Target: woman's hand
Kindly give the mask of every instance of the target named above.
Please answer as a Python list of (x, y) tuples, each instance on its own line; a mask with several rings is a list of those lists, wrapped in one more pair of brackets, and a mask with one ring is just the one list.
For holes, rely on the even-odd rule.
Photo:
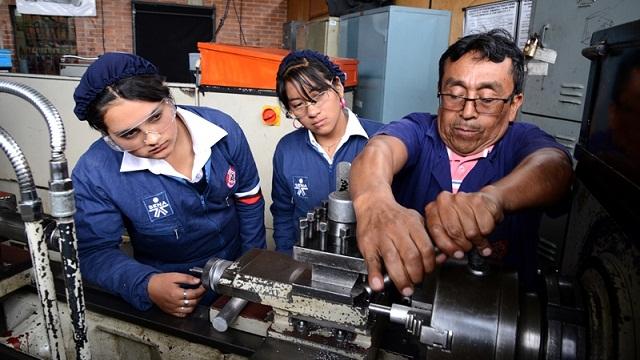
[[(149, 280), (147, 289), (151, 301), (163, 311), (172, 315), (179, 317), (184, 317), (194, 311), (195, 307), (201, 299), (206, 290), (200, 283), (200, 279), (190, 275), (172, 272), (173, 273), (161, 273), (152, 275)], [(198, 288), (190, 289), (182, 288), (179, 284), (196, 285), (200, 284)]]

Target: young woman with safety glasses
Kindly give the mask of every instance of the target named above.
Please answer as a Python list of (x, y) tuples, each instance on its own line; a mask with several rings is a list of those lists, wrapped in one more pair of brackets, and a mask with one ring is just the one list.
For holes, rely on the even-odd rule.
[(291, 253), (293, 246), (297, 240), (297, 229), (298, 219), (328, 198), (329, 193), (336, 190), (336, 165), (341, 162), (351, 162), (364, 146), (369, 137), (383, 124), (360, 118), (347, 107), (344, 97), (344, 82), (347, 75), (325, 55), (309, 50), (293, 51), (283, 59), (279, 67), (276, 82), (276, 92), (281, 103), (297, 129), (283, 137), (277, 145), (273, 160), (272, 204), (270, 209), (273, 215), (276, 250)]
[[(146, 310), (154, 304), (167, 313), (181, 317), (193, 312), (198, 303), (210, 303), (214, 294), (206, 294), (198, 278), (189, 274), (189, 268), (202, 267), (211, 256), (233, 260), (249, 249), (265, 247), (264, 205), (256, 166), (243, 132), (233, 119), (220, 111), (208, 108), (176, 105), (155, 66), (139, 56), (122, 53), (109, 53), (102, 56), (88, 68), (74, 94), (76, 115), (102, 134), (102, 138), (94, 143), (79, 160), (73, 171), (77, 210), (75, 217), (82, 275), (85, 279), (121, 296), (139, 310)], [(120, 248), (125, 229), (133, 248), (133, 257), (128, 256)]]

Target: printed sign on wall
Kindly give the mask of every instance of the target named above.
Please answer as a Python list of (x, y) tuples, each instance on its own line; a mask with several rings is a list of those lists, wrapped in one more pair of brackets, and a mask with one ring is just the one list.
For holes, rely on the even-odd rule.
[(96, 5), (95, 0), (16, 0), (17, 11), (22, 14), (46, 15), (59, 16), (96, 16)]
[(463, 36), (476, 33), (488, 31), (495, 28), (501, 28), (509, 32), (517, 42), (519, 47), (523, 48), (528, 38), (528, 33), (533, 1), (531, 0), (509, 0), (491, 3), (469, 7), (464, 9), (464, 15)]

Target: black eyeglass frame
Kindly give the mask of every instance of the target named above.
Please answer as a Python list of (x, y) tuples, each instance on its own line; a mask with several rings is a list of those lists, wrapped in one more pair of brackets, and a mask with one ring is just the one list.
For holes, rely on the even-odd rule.
[[(459, 111), (463, 110), (469, 100), (473, 102), (475, 111), (479, 114), (490, 115), (496, 115), (501, 113), (504, 109), (504, 104), (512, 100), (516, 96), (515, 92), (506, 98), (493, 98), (489, 97), (485, 98), (480, 97), (476, 98), (470, 98), (453, 94), (447, 93), (438, 92), (437, 96), (439, 99), (439, 106), (445, 110), (454, 111)], [(487, 112), (479, 111), (477, 105), (479, 100), (484, 101), (502, 101), (502, 106), (499, 111), (491, 112)], [(443, 106), (443, 101), (442, 96), (449, 96), (454, 98), (463, 99), (464, 101), (459, 109), (455, 109), (447, 108)]]
[[(318, 95), (329, 93), (327, 92), (332, 91), (339, 95), (338, 91), (332, 83), (328, 88), (319, 92), (315, 97), (307, 101), (307, 100), (302, 99), (305, 112), (300, 116), (304, 116), (306, 114), (306, 110), (308, 106), (317, 104), (317, 100), (314, 99), (320, 96)], [(287, 109), (291, 106), (286, 106), (281, 103), (281, 107), (285, 112), (285, 116), (290, 119), (298, 119), (301, 117), (294, 114), (293, 110)]]

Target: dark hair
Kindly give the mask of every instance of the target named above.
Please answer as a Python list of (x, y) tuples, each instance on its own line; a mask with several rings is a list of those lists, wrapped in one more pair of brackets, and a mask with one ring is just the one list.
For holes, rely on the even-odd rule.
[(325, 55), (308, 50), (291, 52), (284, 58), (278, 70), (276, 81), (276, 92), (279, 100), (284, 105), (285, 109), (289, 110), (289, 100), (286, 91), (286, 83), (290, 82), (296, 87), (298, 91), (307, 101), (311, 101), (310, 91), (316, 91), (320, 92), (335, 88), (333, 87), (333, 83), (336, 77), (339, 77), (342, 83), (344, 80), (344, 73), (332, 62)]
[(489, 32), (469, 35), (462, 38), (453, 44), (444, 52), (439, 61), (439, 71), (438, 90), (441, 89), (445, 63), (448, 59), (454, 62), (461, 58), (465, 54), (471, 52), (478, 52), (483, 58), (499, 64), (507, 58), (512, 59), (512, 74), (514, 85), (513, 95), (523, 92), (524, 72), (524, 54), (517, 46), (510, 34), (505, 29), (494, 29)]
[(165, 98), (170, 97), (169, 89), (164, 83), (165, 78), (162, 75), (152, 74), (150, 75), (140, 75), (122, 79), (107, 87), (101, 92), (96, 97), (90, 104), (87, 109), (87, 121), (91, 127), (103, 133), (107, 133), (107, 128), (104, 122), (104, 115), (110, 103), (119, 98), (129, 100), (137, 100), (153, 102), (158, 102)]

